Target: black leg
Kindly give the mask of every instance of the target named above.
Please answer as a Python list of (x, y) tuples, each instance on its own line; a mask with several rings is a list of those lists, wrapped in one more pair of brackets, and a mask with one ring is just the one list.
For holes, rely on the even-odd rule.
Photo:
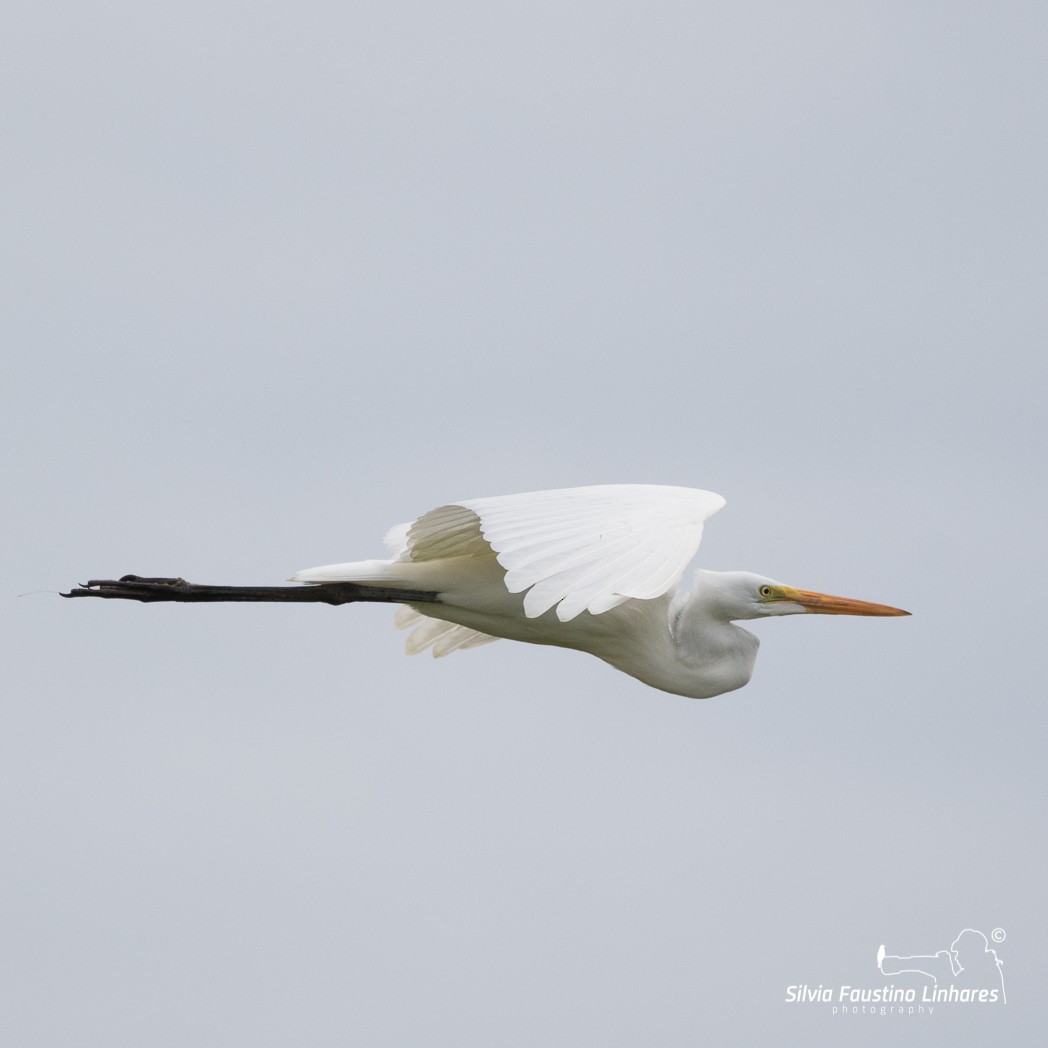
[(408, 603), (439, 603), (438, 593), (361, 584), (350, 582), (336, 582), (290, 586), (224, 586), (192, 584), (180, 578), (151, 578), (126, 575), (117, 580), (91, 580), (61, 596), (135, 600), (143, 602), (279, 602), (292, 603), (317, 602), (335, 605), (357, 602)]

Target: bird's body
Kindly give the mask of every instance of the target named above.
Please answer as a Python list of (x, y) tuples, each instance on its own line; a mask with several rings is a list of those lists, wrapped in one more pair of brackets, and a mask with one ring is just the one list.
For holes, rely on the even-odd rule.
[(696, 489), (635, 485), (616, 485), (529, 493), (448, 504), (387, 535), (390, 558), (302, 570), (291, 580), (316, 585), (350, 582), (387, 589), (434, 592), (437, 601), (409, 602), (397, 613), (397, 625), (413, 628), (407, 643), (409, 654), (431, 648), (436, 656), (502, 638), (585, 651), (653, 687), (690, 698), (705, 698), (741, 687), (750, 679), (760, 641), (732, 620), (805, 612), (875, 615), (907, 614), (894, 608), (797, 590), (750, 573), (697, 571), (690, 586), (680, 587), (682, 574), (698, 548), (704, 521), (725, 503), (719, 495)]
[(760, 641), (736, 621), (803, 612), (894, 617), (908, 613), (892, 607), (796, 589), (752, 573), (697, 571), (688, 586), (679, 582), (699, 546), (704, 521), (724, 505), (722, 496), (698, 489), (644, 485), (610, 485), (534, 492), (447, 504), (387, 533), (388, 559), (353, 562), (303, 570), (291, 579), (307, 586), (259, 587), (194, 585), (180, 579), (125, 576), (118, 580), (93, 580), (65, 596), (184, 602), (246, 601), (347, 603), (354, 602), (398, 602), (397, 626), (412, 629), (406, 643), (409, 654), (429, 649), (438, 656), (503, 638), (585, 651), (654, 688), (692, 698), (706, 698), (744, 686), (751, 677)]

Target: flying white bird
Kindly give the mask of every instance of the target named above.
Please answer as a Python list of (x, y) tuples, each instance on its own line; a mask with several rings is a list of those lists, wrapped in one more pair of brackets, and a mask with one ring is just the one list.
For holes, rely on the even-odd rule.
[(688, 586), (679, 583), (699, 546), (704, 521), (725, 505), (722, 496), (698, 489), (644, 485), (608, 485), (534, 492), (446, 504), (386, 534), (389, 559), (361, 561), (302, 570), (290, 579), (303, 587), (247, 587), (201, 586), (174, 579), (93, 580), (66, 594), (147, 601), (319, 601), (336, 604), (360, 601), (401, 602), (394, 622), (411, 630), (406, 649), (411, 654), (431, 648), (436, 657), (503, 638), (585, 651), (654, 688), (691, 698), (706, 698), (744, 686), (752, 674), (760, 640), (735, 623), (739, 620), (802, 613), (889, 616), (910, 614), (897, 608), (797, 589), (752, 573), (697, 570)]

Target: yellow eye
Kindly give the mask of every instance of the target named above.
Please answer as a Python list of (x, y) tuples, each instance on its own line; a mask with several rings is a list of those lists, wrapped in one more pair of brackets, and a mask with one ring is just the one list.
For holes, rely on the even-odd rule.
[(764, 585), (760, 587), (759, 592), (761, 596), (766, 598), (772, 595), (772, 586)]

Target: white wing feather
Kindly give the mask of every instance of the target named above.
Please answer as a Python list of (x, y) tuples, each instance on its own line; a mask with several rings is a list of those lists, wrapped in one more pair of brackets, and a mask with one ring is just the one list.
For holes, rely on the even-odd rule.
[(457, 650), (464, 650), (497, 640), (497, 638), (463, 626), (428, 617), (411, 607), (404, 605), (397, 610), (394, 617), (394, 623), (398, 629), (412, 629), (405, 644), (406, 654), (413, 655), (432, 647), (433, 657), (438, 658)]
[[(453, 507), (442, 507), (436, 514), (459, 508), (471, 511), (479, 521), (479, 532), (506, 571), (505, 584), (511, 593), (525, 592), (525, 615), (534, 619), (556, 606), (558, 619), (568, 622), (585, 610), (597, 615), (632, 599), (652, 599), (672, 589), (699, 548), (703, 522), (724, 505), (724, 498), (711, 492), (687, 488), (646, 485), (610, 485), (536, 492), (464, 501)], [(446, 518), (456, 540), (464, 545), (477, 534), (475, 523), (449, 512)], [(422, 537), (429, 514), (411, 527)]]

